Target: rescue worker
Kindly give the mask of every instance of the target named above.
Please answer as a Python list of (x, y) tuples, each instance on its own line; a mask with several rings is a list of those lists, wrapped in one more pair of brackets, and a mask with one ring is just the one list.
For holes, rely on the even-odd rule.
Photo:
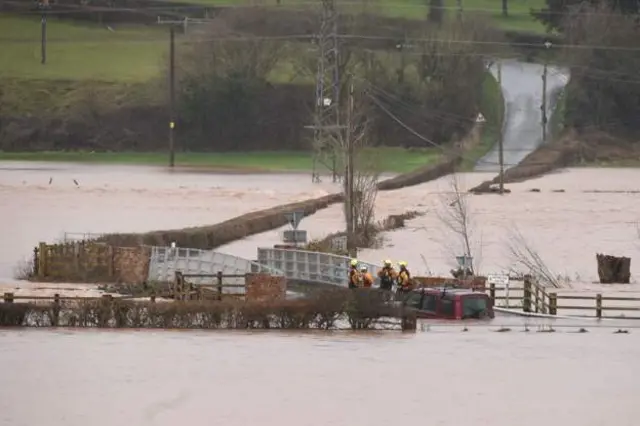
[(371, 288), (373, 285), (374, 280), (372, 276), (368, 271), (368, 269), (366, 265), (361, 265), (360, 270), (361, 280), (363, 289), (364, 288)]
[(399, 293), (406, 293), (410, 291), (412, 286), (411, 279), (411, 275), (407, 267), (407, 262), (403, 261), (398, 263), (399, 269), (396, 281), (397, 283)]
[(391, 291), (394, 283), (397, 277), (397, 273), (393, 267), (391, 260), (385, 260), (383, 264), (383, 268), (378, 272), (378, 276), (380, 279), (380, 289), (384, 290)]
[(355, 259), (351, 259), (350, 266), (348, 278), (348, 285), (349, 289), (354, 289), (359, 287), (361, 279), (360, 274), (358, 270), (358, 261)]

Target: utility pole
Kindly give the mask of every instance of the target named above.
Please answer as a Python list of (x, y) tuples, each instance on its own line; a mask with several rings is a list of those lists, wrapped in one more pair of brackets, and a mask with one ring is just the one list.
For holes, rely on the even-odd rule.
[[(503, 127), (501, 122), (498, 131), (499, 160), (499, 192), (502, 196), (504, 193), (504, 157), (503, 134)], [(497, 79), (501, 91), (502, 85), (502, 64), (500, 60), (498, 60), (497, 65)]]
[(544, 145), (547, 141), (547, 88), (548, 66), (548, 53), (552, 43), (547, 40), (544, 44), (545, 49), (544, 56), (544, 61), (542, 79), (542, 96), (541, 113), (542, 121), (541, 119), (542, 131), (542, 141)]
[(172, 24), (170, 27), (170, 66), (169, 75), (170, 83), (169, 81), (170, 93), (169, 118), (169, 167), (173, 168), (175, 164), (175, 144), (174, 140), (175, 120), (175, 28)]
[(44, 65), (46, 64), (47, 56), (47, 13), (50, 8), (49, 0), (42, 0), (39, 6), (42, 11), (41, 18), (41, 64)]
[(312, 182), (320, 182), (318, 167), (323, 165), (331, 169), (333, 183), (339, 179), (337, 167), (336, 151), (340, 138), (340, 133), (344, 128), (340, 123), (340, 89), (339, 56), (338, 21), (338, 14), (336, 6), (336, 0), (322, 0), (321, 25), (315, 40), (318, 48), (318, 56), (316, 80), (314, 122), (312, 126), (304, 126), (313, 130), (313, 159)]
[(346, 118), (346, 123), (345, 140), (347, 157), (344, 182), (345, 186), (345, 201), (346, 221), (347, 243), (347, 248), (351, 257), (356, 257), (354, 243), (354, 239), (356, 228), (356, 223), (354, 203), (354, 166), (355, 168), (354, 159), (355, 153), (353, 127), (354, 91), (353, 77), (349, 75), (349, 85), (348, 104)]

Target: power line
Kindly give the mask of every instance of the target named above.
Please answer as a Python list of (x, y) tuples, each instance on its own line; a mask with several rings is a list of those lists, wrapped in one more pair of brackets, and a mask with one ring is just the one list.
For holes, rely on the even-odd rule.
[[(52, 9), (53, 14), (79, 13), (84, 11), (97, 12), (165, 12), (189, 10), (218, 10), (251, 9), (308, 10), (319, 7), (316, 1), (302, 0), (297, 0), (293, 3), (276, 3), (255, 5), (251, 4), (225, 3), (218, 3), (211, 5), (201, 5), (187, 4), (179, 6), (157, 6), (145, 8), (116, 8), (65, 4), (64, 8), (73, 8), (78, 10)], [(372, 6), (356, 1), (341, 1), (337, 3), (339, 7), (359, 7), (358, 12), (367, 11), (382, 6), (388, 6), (398, 10), (441, 10), (458, 12), (461, 10), (456, 6), (436, 6), (386, 1), (382, 1)], [(559, 12), (539, 9), (534, 11), (541, 12), (545, 15), (556, 16), (605, 16), (631, 19), (633, 18), (617, 12), (597, 12), (571, 11)], [(502, 13), (502, 8), (463, 7), (462, 13), (472, 12), (491, 13)], [(525, 11), (509, 10), (509, 16), (530, 16), (532, 21), (535, 21), (535, 17), (531, 15), (531, 10)], [(26, 3), (13, 1), (4, 1), (8, 5), (23, 5)], [(394, 18), (393, 15), (373, 12), (372, 15), (379, 15), (383, 17)], [(22, 12), (23, 14), (40, 13), (34, 10)], [(410, 18), (403, 18), (410, 20), (417, 20)]]

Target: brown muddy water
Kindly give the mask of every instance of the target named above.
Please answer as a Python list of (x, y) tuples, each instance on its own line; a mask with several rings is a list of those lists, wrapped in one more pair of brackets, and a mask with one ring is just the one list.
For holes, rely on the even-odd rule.
[(3, 370), (0, 392), (0, 424), (10, 426), (82, 426), (145, 425), (306, 426), (387, 426), (393, 424), (538, 426), (542, 424), (569, 426), (636, 426), (638, 422), (640, 334), (615, 334), (609, 329), (594, 329), (584, 334), (564, 332), (548, 333), (524, 332), (497, 333), (487, 328), (472, 328), (468, 333), (445, 327), (411, 335), (389, 332), (376, 334), (330, 333), (293, 334), (272, 332), (264, 333), (164, 331), (0, 331), (0, 360)]
[[(484, 273), (502, 273), (517, 265), (509, 249), (518, 231), (523, 236), (526, 244), (539, 254), (552, 273), (575, 285), (589, 284), (597, 279), (596, 252), (632, 257), (632, 274), (640, 275), (640, 169), (566, 169), (546, 176), (521, 183), (506, 185), (512, 192), (507, 195), (464, 195), (467, 206), (470, 240), (476, 269)], [(446, 218), (454, 210), (448, 206), (453, 202), (452, 177), (445, 177), (435, 181), (394, 191), (379, 193), (376, 205), (377, 218), (412, 210), (422, 211), (424, 215), (408, 222), (406, 228), (383, 234), (384, 242), (380, 248), (360, 250), (359, 258), (376, 264), (384, 259), (406, 260), (415, 274), (447, 274), (455, 263), (455, 255), (463, 253), (461, 237), (443, 224), (442, 217)], [(344, 228), (341, 206), (336, 205), (302, 221), (299, 229), (306, 229), (313, 239)], [(270, 246), (279, 240), (282, 229), (256, 235), (225, 246), (219, 249), (235, 255), (252, 253), (256, 246)], [(489, 177), (484, 173), (458, 174), (458, 186), (463, 189), (471, 188)], [(541, 192), (530, 192), (536, 188)]]
[(214, 224), (253, 211), (333, 193), (333, 184), (311, 184), (310, 175), (247, 175), (170, 172), (163, 168), (45, 163), (0, 162), (0, 233), (3, 239), (0, 249), (0, 278), (5, 280), (13, 276), (16, 264), (30, 254), (39, 241), (51, 241), (61, 238), (65, 232), (95, 233), (148, 231)]
[[(538, 333), (534, 330), (547, 321), (497, 317), (491, 325), (508, 324), (512, 332), (496, 333), (496, 327), (474, 326), (462, 334), (460, 325), (433, 324), (413, 335), (390, 331), (378, 333), (265, 333), (169, 331), (0, 330), (0, 364), (3, 368), (0, 390), (0, 425), (14, 426), (200, 425), (385, 426), (392, 424), (537, 426), (541, 424), (572, 426), (638, 425), (640, 329), (633, 328), (630, 334), (613, 334), (619, 323), (570, 320), (571, 327), (562, 328), (558, 321), (556, 333)], [(87, 232), (136, 231), (210, 224), (257, 209), (329, 193), (337, 189), (332, 185), (313, 185), (302, 175), (236, 175), (170, 174), (157, 168), (0, 163), (0, 234), (0, 277), (10, 277), (14, 266), (38, 241), (59, 238), (64, 231)], [(483, 270), (497, 269), (505, 262), (499, 243), (513, 221), (555, 267), (593, 276), (595, 251), (632, 255), (638, 252), (634, 223), (640, 215), (640, 196), (632, 193), (584, 194), (583, 189), (640, 189), (640, 171), (571, 170), (511, 187), (511, 196), (475, 196), (468, 198), (483, 235)], [(378, 217), (411, 209), (425, 210), (427, 215), (410, 222), (408, 229), (386, 234), (386, 248), (362, 252), (361, 258), (374, 262), (382, 258), (405, 259), (419, 272), (423, 254), (431, 270), (447, 270), (449, 260), (443, 253), (441, 227), (434, 212), (449, 186), (447, 179), (379, 195)], [(343, 227), (341, 209), (337, 205), (302, 221), (301, 227), (317, 238)], [(278, 232), (268, 232), (228, 246), (226, 251), (253, 259), (257, 244), (269, 245), (279, 241)], [(487, 175), (471, 174), (460, 177), (466, 187), (485, 179)], [(575, 333), (582, 322), (589, 333)], [(521, 332), (525, 323), (532, 324), (530, 333)], [(529, 193), (528, 188), (541, 188), (540, 193)], [(566, 193), (552, 193), (550, 189), (565, 189)]]

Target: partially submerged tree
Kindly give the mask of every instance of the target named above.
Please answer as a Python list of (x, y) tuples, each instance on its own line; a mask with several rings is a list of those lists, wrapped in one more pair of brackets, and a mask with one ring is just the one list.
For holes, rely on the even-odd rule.
[(454, 172), (450, 177), (449, 191), (445, 192), (439, 199), (439, 205), (435, 212), (446, 230), (443, 243), (444, 246), (452, 257), (464, 256), (469, 262), (464, 269), (458, 265), (451, 271), (455, 278), (477, 275), (478, 266), (481, 258), (482, 238), (481, 234), (477, 231), (468, 199), (470, 195), (467, 191), (462, 190), (458, 177)]
[(512, 264), (509, 268), (510, 272), (518, 275), (525, 274), (530, 274), (538, 278), (543, 283), (558, 288), (563, 286), (557, 275), (552, 272), (536, 249), (527, 241), (517, 227), (513, 227), (507, 246)]

